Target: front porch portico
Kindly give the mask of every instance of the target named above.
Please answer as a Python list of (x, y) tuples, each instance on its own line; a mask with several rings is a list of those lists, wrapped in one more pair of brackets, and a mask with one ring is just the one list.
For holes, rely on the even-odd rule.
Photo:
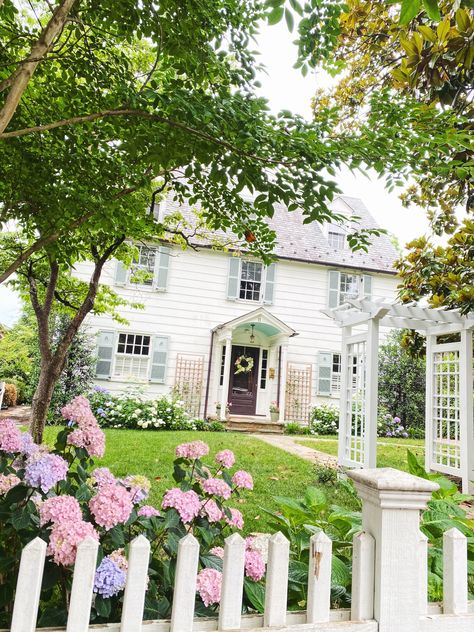
[[(296, 335), (296, 331), (262, 307), (213, 328), (213, 387), (210, 392), (215, 395), (216, 411), (223, 421), (226, 417), (226, 411), (229, 406), (232, 413), (242, 416), (258, 416), (268, 420), (270, 416), (270, 403), (276, 401), (279, 407), (279, 421), (284, 422), (286, 388), (288, 344), (290, 337)], [(243, 366), (239, 369), (239, 357)]]

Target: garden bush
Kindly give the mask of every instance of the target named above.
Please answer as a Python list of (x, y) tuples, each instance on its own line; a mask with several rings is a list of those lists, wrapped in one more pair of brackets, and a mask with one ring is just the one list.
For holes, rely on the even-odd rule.
[(407, 431), (400, 418), (396, 416), (394, 416), (387, 412), (385, 408), (381, 407), (378, 416), (378, 420), (377, 433), (379, 437), (393, 437), (406, 438), (409, 436)]
[(311, 434), (322, 435), (334, 435), (338, 433), (339, 412), (337, 408), (324, 404), (314, 407), (312, 410), (310, 420)]
[(119, 394), (114, 394), (97, 385), (89, 394), (91, 407), (101, 427), (152, 430), (188, 430), (221, 431), (225, 430), (224, 425), (216, 421), (209, 421), (193, 418), (185, 411), (183, 402), (176, 398), (164, 396), (154, 400), (146, 398), (143, 391), (136, 387)]
[[(99, 542), (98, 565), (95, 576), (91, 622), (100, 623), (120, 620), (127, 569), (127, 554), (130, 541), (141, 533), (151, 541), (151, 555), (145, 609), (145, 619), (169, 618), (172, 600), (174, 572), (179, 540), (191, 531), (201, 546), (197, 587), (197, 614), (205, 616), (215, 613), (220, 596), (222, 560), (224, 538), (235, 530), (244, 528), (242, 514), (235, 506), (242, 493), (254, 488), (250, 473), (235, 468), (235, 456), (230, 450), (223, 450), (207, 461), (209, 446), (200, 440), (177, 446), (173, 475), (175, 486), (167, 490), (158, 508), (146, 504), (151, 482), (141, 475), (129, 475), (119, 480), (105, 467), (95, 468), (94, 458), (104, 456), (105, 436), (93, 414), (87, 397), (77, 397), (61, 411), (67, 426), (58, 433), (54, 449), (34, 444), (30, 434), (19, 430), (12, 420), (0, 420), (0, 554), (2, 573), (0, 577), (0, 627), (9, 628), (16, 580), (22, 547), (37, 536), (49, 543), (40, 600), (38, 627), (64, 625), (67, 617), (67, 603), (72, 581), (72, 571), (78, 544), (89, 535)], [(246, 540), (244, 611), (261, 610), (264, 596), (265, 559), (252, 537)]]
[(16, 406), (17, 402), (17, 389), (15, 384), (9, 383), (5, 383), (5, 389), (3, 399), (3, 407), (10, 407)]
[(290, 422), (285, 425), (284, 430), (284, 434), (295, 435), (307, 435), (311, 434), (311, 430), (309, 426), (304, 426), (295, 422)]

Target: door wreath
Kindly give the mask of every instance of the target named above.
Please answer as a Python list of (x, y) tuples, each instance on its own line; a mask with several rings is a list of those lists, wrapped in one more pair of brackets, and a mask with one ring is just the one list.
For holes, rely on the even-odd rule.
[(251, 356), (240, 355), (236, 360), (234, 364), (236, 368), (235, 375), (242, 373), (250, 373), (253, 368), (254, 364), (254, 360)]

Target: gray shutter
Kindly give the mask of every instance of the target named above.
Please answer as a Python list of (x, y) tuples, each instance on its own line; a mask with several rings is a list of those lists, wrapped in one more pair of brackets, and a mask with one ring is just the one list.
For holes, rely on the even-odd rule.
[(96, 377), (99, 378), (106, 379), (110, 378), (115, 342), (115, 331), (101, 330), (98, 332), (97, 343), (97, 347), (96, 351), (97, 355), (96, 370)]
[(328, 308), (336, 308), (339, 304), (340, 272), (333, 270), (329, 270), (328, 291)]
[(118, 285), (125, 285), (127, 281), (127, 278), (128, 270), (122, 262), (118, 260), (116, 260), (115, 277), (115, 284)]
[(152, 349), (150, 373), (150, 382), (165, 383), (168, 349), (168, 337), (164, 336), (154, 336), (152, 342)]
[(363, 298), (367, 298), (370, 299), (372, 294), (372, 277), (368, 275), (363, 275)]
[(264, 297), (263, 302), (266, 304), (272, 304), (274, 299), (275, 276), (276, 264), (272, 263), (266, 269), (265, 287), (264, 292)]
[(230, 257), (229, 262), (228, 284), (227, 293), (227, 298), (230, 300), (237, 300), (239, 293), (240, 271), (240, 259), (236, 257)]
[(161, 291), (167, 291), (168, 275), (170, 262), (170, 258), (171, 248), (164, 246), (159, 246), (161, 247), (157, 250), (155, 262), (155, 289)]
[(318, 352), (317, 381), (317, 395), (329, 396), (331, 393), (331, 383), (332, 361), (332, 352)]

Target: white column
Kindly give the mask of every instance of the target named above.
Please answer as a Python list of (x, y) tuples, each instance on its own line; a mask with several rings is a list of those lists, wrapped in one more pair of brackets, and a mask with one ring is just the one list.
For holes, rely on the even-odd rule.
[(459, 387), (460, 425), (460, 448), (462, 487), (462, 492), (466, 494), (474, 492), (474, 484), (471, 482), (474, 478), (474, 444), (473, 421), (473, 385), (472, 368), (473, 352), (472, 345), (473, 341), (472, 330), (463, 330), (461, 333), (461, 339), (459, 359), (460, 382)]
[(281, 343), (280, 370), (280, 376), (279, 407), (280, 409), (279, 422), (284, 424), (285, 418), (286, 389), (287, 375), (288, 353), (288, 340), (286, 340)]
[(433, 444), (433, 395), (434, 379), (433, 375), (434, 371), (433, 346), (436, 342), (436, 335), (426, 334), (426, 367), (425, 406), (425, 470), (429, 472), (432, 466)]
[(440, 488), (437, 484), (391, 468), (351, 470), (347, 475), (353, 479), (356, 488), (363, 502), (362, 517), (362, 529), (375, 538), (374, 605), (374, 618), (379, 623), (378, 632), (419, 632), (420, 600), (420, 569), (418, 556), (420, 543), (420, 510), (425, 509), (432, 492)]
[(225, 339), (225, 356), (224, 367), (223, 382), (221, 396), (221, 410), (220, 414), (221, 420), (226, 420), (226, 411), (228, 400), (228, 395), (230, 375), (231, 366), (232, 344), (232, 336), (230, 332), (229, 332)]
[(369, 468), (375, 468), (377, 465), (377, 431), (378, 389), (378, 363), (379, 341), (379, 323), (378, 319), (372, 318), (368, 322), (368, 330), (366, 348), (366, 356), (365, 395), (366, 399), (365, 406), (365, 424), (364, 447), (364, 467)]
[(348, 371), (348, 344), (347, 340), (351, 335), (352, 331), (352, 327), (342, 327), (341, 358), (341, 375), (340, 394), (339, 417), (338, 448), (338, 464), (343, 465), (345, 461), (350, 455), (346, 453), (346, 444), (348, 431), (347, 427), (348, 421), (348, 410), (350, 410), (352, 389), (352, 365), (350, 377)]

